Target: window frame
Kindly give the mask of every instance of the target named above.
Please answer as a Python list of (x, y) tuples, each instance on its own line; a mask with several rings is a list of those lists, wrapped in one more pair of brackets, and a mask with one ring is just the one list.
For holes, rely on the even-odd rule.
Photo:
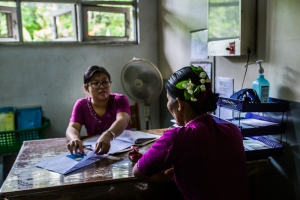
[[(23, 45), (50, 45), (61, 44), (65, 45), (72, 44), (118, 44), (122, 45), (127, 44), (139, 44), (140, 42), (138, 6), (138, 0), (124, 1), (104, 1), (82, 0), (39, 0), (41, 1), (33, 0), (0, 0), (1, 1), (10, 1), (16, 3), (16, 18), (19, 23), (18, 24), (16, 33), (18, 33), (18, 41), (10, 42), (0, 40), (0, 45), (22, 44)], [(34, 42), (24, 42), (22, 35), (23, 34), (21, 16), (21, 6), (20, 8), (22, 2), (54, 3), (67, 3), (74, 4), (74, 9), (71, 9), (72, 14), (74, 22), (73, 25), (75, 28), (74, 37), (65, 38), (53, 38), (57, 37), (54, 31), (57, 27), (52, 27), (53, 33), (54, 33), (52, 41)], [(98, 7), (97, 11), (98, 11), (104, 8), (110, 8), (114, 12), (125, 13), (125, 20), (131, 22), (133, 34), (133, 39), (128, 42), (127, 35), (129, 39), (130, 29), (130, 25), (126, 24), (125, 37), (101, 36), (87, 36), (87, 18), (87, 14), (84, 14), (86, 10), (91, 7)], [(53, 12), (52, 22), (56, 19), (54, 19), (64, 12), (59, 10)], [(132, 6), (132, 9), (128, 8), (116, 7), (118, 5), (128, 5)], [(106, 5), (113, 5), (110, 7), (100, 6), (104, 4)], [(130, 12), (132, 12), (132, 17), (131, 19)], [(117, 10), (119, 9), (123, 11)]]
[(7, 25), (8, 37), (6, 38), (1, 38), (0, 36), (0, 42), (14, 42), (19, 41), (18, 23), (17, 16), (16, 8), (3, 6), (0, 6), (0, 13), (5, 13), (7, 16)]
[[(68, 7), (57, 10), (51, 13), (52, 17), (52, 21), (53, 25), (52, 30), (53, 37), (53, 41), (77, 41), (77, 28), (76, 24), (77, 24), (76, 14), (75, 9), (76, 11), (76, 6), (75, 4)], [(56, 22), (56, 18), (60, 16), (60, 15), (67, 14), (67, 13), (71, 13), (72, 19), (73, 32), (73, 36), (71, 37), (58, 38), (57, 31)]]
[[(130, 29), (129, 25), (130, 21), (130, 17), (129, 8), (119, 8), (109, 7), (89, 6), (84, 6), (82, 9), (83, 13), (82, 11), (83, 29), (83, 40), (87, 41), (102, 40), (110, 40), (112, 39), (118, 41), (128, 41), (130, 36)], [(125, 35), (124, 37), (106, 36), (89, 36), (88, 33), (88, 25), (87, 21), (88, 17), (88, 11), (95, 11), (111, 13), (117, 13), (124, 14), (125, 22)]]

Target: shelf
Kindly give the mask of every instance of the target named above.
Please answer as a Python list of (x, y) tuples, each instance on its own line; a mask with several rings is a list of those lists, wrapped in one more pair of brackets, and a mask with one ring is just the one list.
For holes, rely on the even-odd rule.
[(225, 108), (242, 112), (286, 112), (288, 109), (288, 102), (286, 101), (276, 99), (272, 98), (269, 98), (269, 102), (271, 103), (246, 103), (246, 102), (235, 99), (227, 98), (223, 97), (219, 97), (219, 99), (217, 103), (218, 106)]
[[(260, 140), (259, 142), (263, 143), (269, 148), (257, 149), (251, 149), (247, 146), (244, 143), (244, 147), (247, 160), (251, 160), (265, 158), (270, 156), (281, 155), (284, 153), (284, 146), (281, 144), (275, 141), (268, 139), (266, 140)], [(260, 138), (264, 139), (264, 136), (261, 136), (262, 135), (269, 135), (280, 134), (284, 133), (285, 129), (285, 125), (282, 123), (278, 123), (280, 124), (275, 126), (257, 127), (244, 127), (238, 126), (235, 124), (241, 131), (243, 138), (243, 140), (247, 140), (253, 138)], [(215, 120), (219, 123), (226, 122), (233, 123), (229, 120), (225, 120), (218, 117), (214, 115), (212, 115)], [(270, 143), (270, 140), (273, 145), (269, 145), (267, 144)], [(257, 136), (260, 135), (261, 137), (254, 137)]]
[[(224, 108), (240, 112), (246, 112), (243, 118), (239, 113), (239, 117), (234, 118), (225, 120), (220, 118), (216, 116), (213, 116), (217, 122), (229, 122), (237, 126), (240, 130), (242, 134), (243, 138), (244, 147), (247, 160), (259, 159), (277, 155), (282, 155), (284, 152), (284, 147), (282, 144), (267, 138), (267, 135), (284, 134), (286, 127), (283, 121), (284, 112), (288, 112), (289, 106), (288, 101), (270, 98), (268, 103), (247, 103), (243, 101), (229, 98), (219, 97), (217, 104), (220, 108)], [(282, 116), (281, 120), (271, 119), (271, 118), (255, 114), (252, 112), (282, 112)], [(252, 147), (247, 144), (252, 144), (254, 148), (250, 148)], [(221, 112), (219, 109), (219, 114)]]
[(246, 156), (246, 160), (253, 160), (265, 158), (272, 156), (274, 156), (283, 155), (284, 151), (284, 150), (283, 146), (282, 148), (278, 148), (266, 149), (250, 151), (245, 151)]
[(281, 155), (284, 153), (284, 146), (280, 143), (264, 136), (258, 136), (256, 137), (245, 137), (243, 140), (244, 147), (246, 155), (247, 160), (265, 158), (270, 156)]
[(281, 134), (285, 133), (285, 124), (281, 122), (273, 120), (266, 120), (270, 122), (275, 122), (279, 125), (265, 126), (259, 127), (255, 126), (251, 126), (241, 123), (242, 121), (243, 123), (243, 119), (257, 119), (256, 116), (258, 116), (251, 113), (250, 112), (247, 116), (248, 112), (246, 115), (246, 117), (250, 117), (249, 118), (231, 119), (225, 120), (213, 115), (214, 119), (218, 122), (228, 122), (232, 123), (237, 126), (240, 130), (242, 134), (243, 137), (255, 136), (264, 135), (268, 135)]
[[(265, 135), (284, 134), (286, 126), (284, 125), (286, 124), (281, 121), (280, 121), (272, 119), (262, 116), (251, 113), (246, 113), (245, 117), (243, 118), (238, 118), (227, 120), (238, 126), (242, 133), (244, 137), (254, 136)], [(248, 121), (253, 120), (260, 121), (264, 124), (271, 124), (273, 125), (258, 125), (254, 124), (250, 125)]]

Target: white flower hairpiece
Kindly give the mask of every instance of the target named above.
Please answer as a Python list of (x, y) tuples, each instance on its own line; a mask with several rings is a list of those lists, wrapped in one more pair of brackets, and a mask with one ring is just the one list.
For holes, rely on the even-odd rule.
[(208, 83), (212, 81), (208, 78), (208, 77), (206, 72), (205, 72), (201, 66), (195, 67), (192, 64), (191, 66), (192, 70), (200, 77), (200, 81), (199, 79), (200, 85), (198, 85), (198, 86), (191, 82), (191, 79), (185, 80), (180, 82), (176, 84), (176, 88), (181, 89), (185, 89), (184, 94), (185, 100), (190, 100), (194, 102), (195, 102), (198, 100), (193, 96), (199, 93), (200, 91), (202, 92), (206, 91), (206, 88), (205, 83)]

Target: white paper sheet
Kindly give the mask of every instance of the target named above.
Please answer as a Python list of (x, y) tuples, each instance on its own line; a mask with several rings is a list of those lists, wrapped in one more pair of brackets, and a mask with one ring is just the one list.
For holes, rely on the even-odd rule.
[[(222, 97), (228, 98), (233, 94), (234, 86), (234, 79), (232, 78), (221, 77), (217, 77), (216, 80), (216, 84), (215, 89), (216, 87), (216, 93), (219, 93), (221, 98)], [(220, 108), (220, 112), (218, 108), (217, 111), (221, 113), (218, 113), (219, 117), (223, 119), (232, 119), (233, 117), (233, 111), (229, 109), (221, 107)]]

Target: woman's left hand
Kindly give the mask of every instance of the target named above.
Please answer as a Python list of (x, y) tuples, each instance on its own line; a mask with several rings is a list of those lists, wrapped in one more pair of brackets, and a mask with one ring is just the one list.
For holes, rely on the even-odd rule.
[(102, 132), (104, 133), (100, 136), (95, 145), (95, 153), (100, 154), (98, 155), (107, 154), (109, 152), (110, 148), (110, 142), (112, 139), (112, 134), (108, 132)]

